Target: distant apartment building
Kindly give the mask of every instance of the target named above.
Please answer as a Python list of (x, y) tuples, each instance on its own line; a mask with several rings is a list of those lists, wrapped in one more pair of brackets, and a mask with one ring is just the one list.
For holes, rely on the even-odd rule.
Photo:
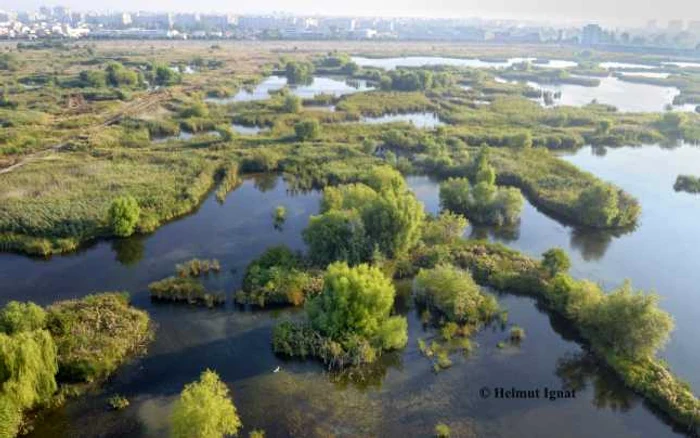
[(0, 11), (0, 23), (6, 23), (13, 22), (17, 20), (17, 14), (13, 12)]
[(243, 16), (238, 18), (238, 27), (243, 30), (254, 31), (260, 31), (276, 29), (282, 29), (287, 27), (284, 22), (284, 21), (274, 16)]
[(133, 26), (137, 28), (153, 30), (158, 29), (171, 29), (173, 25), (173, 15), (170, 13), (161, 13), (139, 12), (131, 17), (131, 22)]
[(89, 25), (113, 29), (121, 29), (131, 25), (132, 21), (131, 14), (119, 12), (120, 13), (102, 14), (90, 14), (86, 15), (84, 21)]
[(236, 22), (235, 17), (231, 16), (227, 14), (204, 14), (200, 16), (200, 24), (206, 28), (217, 29), (225, 29)]
[(179, 13), (174, 15), (173, 20), (174, 25), (186, 28), (192, 28), (198, 26), (200, 22), (200, 17), (199, 13)]
[(357, 24), (357, 20), (353, 18), (337, 17), (330, 17), (328, 18), (324, 18), (320, 20), (319, 25), (322, 29), (327, 30), (331, 32), (351, 32), (355, 30)]

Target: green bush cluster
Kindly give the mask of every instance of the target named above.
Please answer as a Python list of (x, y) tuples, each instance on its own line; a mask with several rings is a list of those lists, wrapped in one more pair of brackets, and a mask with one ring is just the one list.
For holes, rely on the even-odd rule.
[(9, 302), (0, 312), (0, 437), (11, 438), (17, 436), (24, 422), (23, 416), (26, 411), (47, 406), (60, 399), (57, 393), (59, 380), (62, 388), (70, 382), (91, 382), (105, 378), (110, 374), (131, 355), (141, 351), (151, 336), (150, 322), (147, 313), (129, 307), (127, 298), (124, 294), (106, 293), (86, 297), (82, 299), (58, 302), (45, 309), (32, 303)]
[(407, 341), (407, 323), (405, 317), (391, 316), (395, 292), (392, 282), (378, 268), (363, 264), (352, 268), (343, 262), (335, 262), (328, 267), (325, 273), (322, 292), (307, 303), (306, 310), (307, 321), (298, 322), (284, 322), (276, 326), (273, 333), (273, 346), (276, 352), (297, 357), (315, 356), (332, 366), (339, 367), (373, 362), (382, 352), (404, 347)]
[(679, 175), (676, 180), (673, 187), (675, 191), (681, 191), (689, 193), (700, 193), (700, 177), (696, 177), (691, 175)]
[(207, 369), (201, 375), (198, 381), (186, 385), (175, 403), (170, 417), (171, 427), (171, 437), (176, 438), (217, 438), (236, 435), (242, 425), (236, 409), (231, 399), (228, 387), (220, 379), (217, 373)]
[[(460, 266), (470, 269), (478, 283), (535, 297), (549, 310), (566, 318), (569, 322), (591, 346), (594, 352), (610, 366), (630, 388), (641, 394), (675, 421), (697, 433), (700, 422), (700, 402), (693, 394), (689, 387), (673, 375), (655, 354), (667, 340), (673, 327), (673, 321), (670, 315), (658, 307), (658, 295), (635, 291), (628, 282), (606, 295), (597, 284), (583, 280), (576, 280), (561, 271), (551, 278), (551, 268), (517, 252), (496, 244), (466, 241), (453, 244), (449, 250), (449, 258)], [(423, 256), (416, 254), (417, 261)]]
[(208, 292), (200, 282), (195, 279), (187, 277), (166, 277), (168, 278), (153, 282), (148, 285), (152, 299), (167, 301), (183, 302), (211, 307), (225, 304), (225, 295), (222, 293), (216, 293)]
[(301, 305), (310, 298), (320, 293), (324, 280), (314, 272), (308, 272), (304, 270), (304, 263), (300, 256), (284, 246), (276, 246), (268, 249), (259, 257), (251, 262), (246, 269), (241, 290), (237, 292), (236, 299), (238, 303), (252, 304), (263, 307), (269, 304), (291, 304), (295, 306)]
[(195, 258), (183, 263), (176, 265), (176, 272), (179, 277), (197, 277), (207, 275), (211, 272), (218, 273), (221, 269), (221, 265), (217, 259), (197, 259)]
[(321, 205), (322, 214), (311, 218), (308, 228), (303, 233), (305, 242), (309, 245), (311, 261), (321, 267), (337, 260), (343, 260), (353, 264), (368, 260), (374, 249), (389, 257), (397, 257), (405, 253), (418, 242), (424, 219), (423, 206), (407, 188), (403, 177), (393, 169), (380, 167), (369, 172), (362, 183), (326, 188)]

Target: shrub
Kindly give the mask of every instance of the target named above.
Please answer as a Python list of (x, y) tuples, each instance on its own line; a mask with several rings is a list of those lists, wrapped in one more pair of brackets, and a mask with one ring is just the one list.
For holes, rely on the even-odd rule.
[(519, 190), (514, 188), (500, 188), (487, 181), (494, 178), (486, 172), (482, 172), (479, 177), (485, 179), (472, 188), (467, 178), (451, 178), (440, 185), (440, 201), (442, 208), (465, 216), (475, 222), (483, 224), (493, 224), (497, 225), (510, 224), (517, 222), (523, 207), (524, 199)]
[(449, 265), (439, 265), (431, 269), (421, 269), (416, 278), (416, 299), (421, 303), (441, 313), (448, 321), (468, 323), (476, 325), (490, 321), (498, 312), (498, 304), (492, 296), (484, 294), (468, 272)]
[(171, 435), (175, 438), (220, 438), (224, 436), (237, 434), (242, 425), (236, 409), (230, 397), (229, 390), (214, 371), (205, 370), (198, 381), (186, 385), (175, 404), (171, 416)]
[(443, 423), (438, 423), (435, 427), (435, 437), (438, 438), (450, 438), (451, 434), (451, 430), (450, 430), (449, 426)]
[(308, 303), (307, 312), (312, 328), (325, 336), (335, 339), (341, 339), (349, 335), (356, 335), (366, 339), (374, 340), (380, 335), (379, 346), (386, 341), (382, 336), (387, 335), (386, 325), (390, 323), (392, 327), (401, 329), (401, 325), (392, 320), (403, 319), (403, 339), (398, 342), (390, 342), (397, 348), (406, 344), (406, 323), (404, 318), (390, 317), (395, 294), (395, 290), (391, 280), (385, 277), (378, 268), (363, 264), (352, 268), (342, 261), (329, 265), (324, 278), (324, 286), (321, 294)]
[(151, 336), (150, 323), (148, 313), (129, 307), (127, 295), (119, 293), (104, 293), (88, 296), (79, 300), (71, 300), (58, 302), (48, 307), (47, 327), (54, 339), (58, 349), (59, 377), (73, 381), (85, 381), (89, 382), (105, 378), (117, 368), (130, 355), (141, 351)]
[(509, 338), (511, 342), (516, 343), (520, 343), (525, 337), (525, 333), (524, 329), (518, 326), (513, 326), (510, 330), (509, 334)]
[(550, 276), (553, 277), (560, 273), (567, 273), (571, 266), (571, 262), (566, 252), (560, 248), (552, 248), (544, 253), (541, 265), (544, 270), (549, 273)]
[(186, 277), (169, 277), (162, 280), (150, 283), (148, 286), (152, 299), (168, 301), (183, 302), (190, 304), (204, 305), (210, 307), (225, 304), (225, 296), (220, 293), (213, 293), (207, 292), (204, 286), (195, 279)]
[(22, 332), (29, 332), (45, 328), (46, 324), (46, 313), (44, 309), (32, 302), (22, 303), (15, 301), (10, 301), (0, 312), (0, 331), (10, 335)]
[(308, 273), (301, 270), (302, 260), (288, 248), (283, 246), (268, 248), (259, 258), (253, 260), (248, 266), (243, 281), (243, 289), (236, 294), (236, 300), (240, 303), (254, 304), (263, 307), (267, 304), (284, 304), (301, 305), (310, 297), (318, 294), (322, 286), (322, 278), (314, 273)]
[(131, 196), (123, 196), (115, 199), (112, 203), (109, 210), (109, 220), (111, 228), (114, 234), (121, 237), (126, 237), (133, 234), (139, 219), (140, 213), (140, 208), (135, 198)]
[(124, 409), (130, 405), (129, 399), (118, 394), (116, 394), (112, 396), (107, 400), (108, 405), (114, 410), (120, 410)]
[(303, 232), (304, 241), (309, 247), (309, 255), (311, 262), (318, 266), (324, 267), (334, 261), (344, 261), (351, 265), (357, 264), (368, 261), (370, 254), (365, 228), (359, 213), (353, 210), (332, 210), (318, 216), (312, 216), (307, 227)]
[(202, 260), (195, 258), (181, 264), (176, 264), (176, 270), (179, 277), (198, 277), (203, 275), (207, 275), (211, 272), (219, 272), (221, 268), (219, 261), (216, 259), (207, 260), (207, 259)]
[(673, 186), (675, 191), (683, 191), (689, 193), (700, 193), (700, 178), (688, 175), (679, 175), (676, 180)]
[(316, 139), (320, 133), (320, 125), (318, 121), (313, 119), (297, 122), (294, 126), (296, 137), (299, 141), (307, 141)]
[(302, 104), (301, 100), (298, 96), (291, 94), (285, 95), (284, 101), (282, 107), (283, 111), (287, 113), (297, 113), (301, 110)]
[(468, 225), (468, 221), (463, 216), (447, 211), (442, 211), (438, 217), (428, 220), (424, 224), (422, 234), (422, 241), (428, 245), (447, 244), (452, 243), (461, 238)]

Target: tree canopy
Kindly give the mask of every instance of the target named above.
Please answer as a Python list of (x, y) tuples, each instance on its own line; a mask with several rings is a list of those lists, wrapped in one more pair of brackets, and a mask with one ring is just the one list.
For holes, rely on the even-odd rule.
[(112, 230), (115, 235), (122, 237), (127, 237), (133, 233), (140, 216), (140, 208), (136, 199), (131, 196), (121, 196), (113, 201), (109, 210), (109, 219)]
[(363, 264), (353, 267), (348, 266), (346, 262), (337, 262), (328, 266), (324, 279), (324, 286), (321, 293), (307, 304), (307, 313), (311, 327), (322, 335), (341, 342), (353, 336), (368, 339), (370, 343), (385, 349), (401, 348), (407, 343), (407, 324), (405, 318), (391, 315), (394, 302), (395, 290), (392, 282), (378, 268)]
[(230, 397), (229, 390), (214, 371), (206, 370), (201, 375), (198, 381), (186, 385), (175, 404), (171, 417), (171, 437), (176, 438), (222, 438), (229, 435), (236, 435), (242, 424), (236, 409)]
[(415, 280), (416, 290), (416, 297), (420, 302), (444, 315), (448, 321), (477, 324), (492, 319), (498, 310), (498, 305), (495, 298), (482, 292), (480, 288), (475, 282), (469, 272), (450, 265), (443, 264), (431, 269), (421, 269)]

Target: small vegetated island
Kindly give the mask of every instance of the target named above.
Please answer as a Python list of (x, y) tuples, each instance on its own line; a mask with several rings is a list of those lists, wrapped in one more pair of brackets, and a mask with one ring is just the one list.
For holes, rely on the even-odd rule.
[(127, 295), (122, 293), (105, 293), (88, 296), (79, 300), (61, 301), (44, 308), (32, 303), (9, 302), (0, 311), (0, 365), (2, 369), (0, 393), (0, 437), (13, 437), (32, 425), (27, 414), (35, 415), (38, 409), (60, 405), (68, 398), (78, 395), (94, 384), (106, 379), (123, 363), (134, 355), (142, 352), (152, 336), (150, 320), (147, 314), (130, 306)]
[(700, 193), (700, 177), (689, 175), (679, 175), (676, 180), (674, 184), (674, 191), (680, 191), (690, 193)]
[[(596, 284), (569, 276), (569, 259), (561, 249), (547, 250), (540, 261), (497, 244), (462, 239), (468, 223), (497, 225), (517, 224), (526, 198), (543, 212), (564, 222), (595, 229), (627, 230), (634, 226), (643, 208), (632, 195), (564, 161), (553, 152), (585, 146), (613, 146), (700, 139), (700, 115), (672, 113), (622, 113), (607, 105), (545, 108), (530, 99), (544, 96), (524, 82), (503, 83), (494, 71), (443, 66), (387, 70), (359, 67), (345, 54), (294, 53), (282, 59), (272, 50), (234, 59), (211, 49), (206, 60), (173, 50), (165, 62), (154, 63), (148, 49), (125, 53), (98, 46), (97, 52), (69, 44), (61, 51), (30, 45), (22, 53), (8, 55), (8, 68), (2, 68), (3, 88), (0, 109), (0, 250), (45, 256), (72, 251), (88, 241), (154, 232), (162, 224), (194, 211), (212, 190), (221, 203), (247, 173), (282, 173), (294, 190), (324, 190), (317, 215), (312, 216), (302, 235), (307, 250), (298, 253), (282, 246), (270, 247), (247, 267), (235, 303), (248, 306), (304, 306), (304, 312), (273, 327), (272, 349), (283, 356), (318, 359), (333, 369), (362, 366), (408, 344), (407, 319), (395, 310), (396, 279), (412, 280), (412, 297), (426, 326), (438, 335), (432, 340), (418, 339), (418, 347), (438, 371), (452, 366), (451, 354), (474, 349), (469, 337), (504, 314), (488, 288), (535, 297), (544, 309), (565, 319), (588, 348), (610, 367), (626, 385), (689, 431), (699, 432), (700, 402), (656, 355), (673, 329), (673, 319), (658, 306), (658, 296), (635, 290), (629, 283), (607, 294)], [(108, 293), (57, 303), (44, 309), (29, 303), (9, 303), (0, 313), (0, 436), (15, 436), (22, 428), (25, 414), (53, 404), (87, 384), (104, 379), (129, 357), (141, 350), (151, 336), (148, 315), (130, 307), (124, 295)], [(204, 371), (199, 381), (186, 385), (171, 416), (173, 435), (183, 437), (235, 434), (242, 425), (226, 387), (214, 371)], [(173, 275), (148, 285), (153, 301), (175, 301), (212, 307), (225, 303), (225, 293), (206, 290), (205, 277), (220, 272), (219, 261), (194, 259), (177, 266)], [(524, 64), (500, 71), (502, 77), (515, 80), (597, 86), (596, 80), (577, 76), (602, 74), (597, 64), (583, 63), (562, 74)], [(440, 215), (430, 216), (406, 185), (404, 174), (424, 173), (440, 179)], [(297, 91), (321, 76), (343, 76), (354, 92), (299, 98)], [(437, 127), (422, 129), (410, 123), (370, 124), (363, 117), (430, 112), (440, 121)], [(677, 80), (683, 101), (698, 102), (696, 76)], [(697, 179), (680, 176), (675, 189), (697, 191)], [(277, 227), (283, 226), (288, 211), (281, 205), (270, 214)], [(523, 329), (512, 325), (509, 336), (514, 345), (526, 338)], [(256, 136), (236, 132), (238, 126), (263, 128)], [(273, 72), (284, 82), (278, 89), (264, 81)], [(196, 74), (180, 75), (177, 65), (194, 65)], [(129, 402), (114, 396), (113, 408), (125, 407)], [(449, 426), (439, 423), (435, 433), (449, 435)], [(359, 93), (359, 80), (368, 86)]]

